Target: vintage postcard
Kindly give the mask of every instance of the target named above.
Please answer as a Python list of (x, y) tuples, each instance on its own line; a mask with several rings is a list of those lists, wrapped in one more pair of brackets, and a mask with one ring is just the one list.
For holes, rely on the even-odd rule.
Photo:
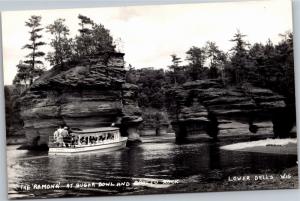
[(288, 0), (261, 0), (253, 1), (111, 7), (50, 10), (7, 11), (1, 13), (5, 96), (7, 152), (7, 172), (8, 198), (14, 199), (125, 195), (256, 190), (298, 188), (298, 172), (293, 43), (292, 2)]

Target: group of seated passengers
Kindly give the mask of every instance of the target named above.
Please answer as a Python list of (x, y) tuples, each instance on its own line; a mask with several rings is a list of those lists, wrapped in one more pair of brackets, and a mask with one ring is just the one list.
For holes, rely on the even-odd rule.
[(109, 133), (108, 135), (107, 133), (107, 137), (100, 135), (102, 136), (95, 137), (97, 136), (81, 137), (80, 142), (80, 144), (85, 145), (89, 144), (87, 143), (93, 144), (100, 143), (98, 142), (103, 142), (105, 140), (110, 140), (114, 139), (114, 135)]
[[(65, 127), (60, 126), (54, 133), (53, 140), (53, 142), (57, 145), (55, 146), (64, 147), (73, 147), (76, 145), (78, 145), (79, 137), (77, 136), (71, 135), (71, 133), (69, 128), (65, 126)], [(95, 144), (101, 142), (102, 142), (105, 140), (113, 140), (114, 138), (114, 134), (112, 133), (108, 133), (105, 135), (101, 135), (97, 137), (96, 136), (82, 137), (80, 139), (80, 144), (85, 145), (91, 144)]]

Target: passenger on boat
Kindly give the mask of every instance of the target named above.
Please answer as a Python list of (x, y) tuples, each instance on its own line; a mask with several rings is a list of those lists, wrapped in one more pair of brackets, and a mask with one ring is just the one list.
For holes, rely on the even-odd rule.
[(54, 132), (53, 137), (53, 141), (56, 142), (59, 136), (60, 135), (62, 130), (63, 130), (61, 126), (59, 126), (59, 128)]
[(63, 144), (63, 139), (62, 132), (63, 130), (61, 125), (54, 133), (54, 142), (56, 142), (57, 146), (63, 146), (64, 142)]
[(90, 140), (89, 138), (91, 144), (96, 144), (97, 140), (97, 138), (93, 136), (90, 136)]
[(58, 128), (53, 134), (53, 142), (57, 142), (57, 139), (59, 135), (58, 130)]
[(61, 134), (63, 138), (64, 146), (69, 147), (71, 142), (71, 137), (69, 135), (68, 127), (65, 126), (62, 132), (61, 133)]
[[(71, 147), (74, 147), (77, 142), (76, 143), (76, 139), (74, 135), (71, 135)], [(78, 138), (78, 137), (77, 136), (77, 138)]]
[(84, 137), (81, 137), (80, 140), (80, 144), (85, 144), (85, 142)]
[(81, 144), (84, 145), (88, 145), (88, 137), (82, 137), (80, 140)]
[(72, 136), (76, 138), (75, 139), (74, 145), (78, 145), (79, 143), (79, 137), (77, 136)]

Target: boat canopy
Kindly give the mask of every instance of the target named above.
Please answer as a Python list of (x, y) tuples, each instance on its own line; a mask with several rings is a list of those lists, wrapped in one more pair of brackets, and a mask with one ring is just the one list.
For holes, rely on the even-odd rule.
[(87, 134), (93, 134), (105, 132), (117, 131), (120, 129), (116, 127), (100, 127), (98, 128), (90, 128), (79, 130), (75, 130), (73, 131), (72, 129), (72, 134), (76, 134), (80, 135)]

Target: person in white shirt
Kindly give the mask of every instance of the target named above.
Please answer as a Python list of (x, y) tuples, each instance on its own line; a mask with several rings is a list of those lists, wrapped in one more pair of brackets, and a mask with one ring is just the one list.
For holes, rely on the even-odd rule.
[(64, 130), (61, 125), (54, 133), (54, 138), (56, 138), (56, 142), (58, 145), (59, 146), (64, 146), (63, 138), (62, 131)]
[(61, 134), (63, 130), (64, 130), (62, 126), (60, 126), (57, 130), (59, 134)]
[(56, 130), (53, 135), (53, 141), (56, 142), (59, 134), (58, 131), (59, 130)]

